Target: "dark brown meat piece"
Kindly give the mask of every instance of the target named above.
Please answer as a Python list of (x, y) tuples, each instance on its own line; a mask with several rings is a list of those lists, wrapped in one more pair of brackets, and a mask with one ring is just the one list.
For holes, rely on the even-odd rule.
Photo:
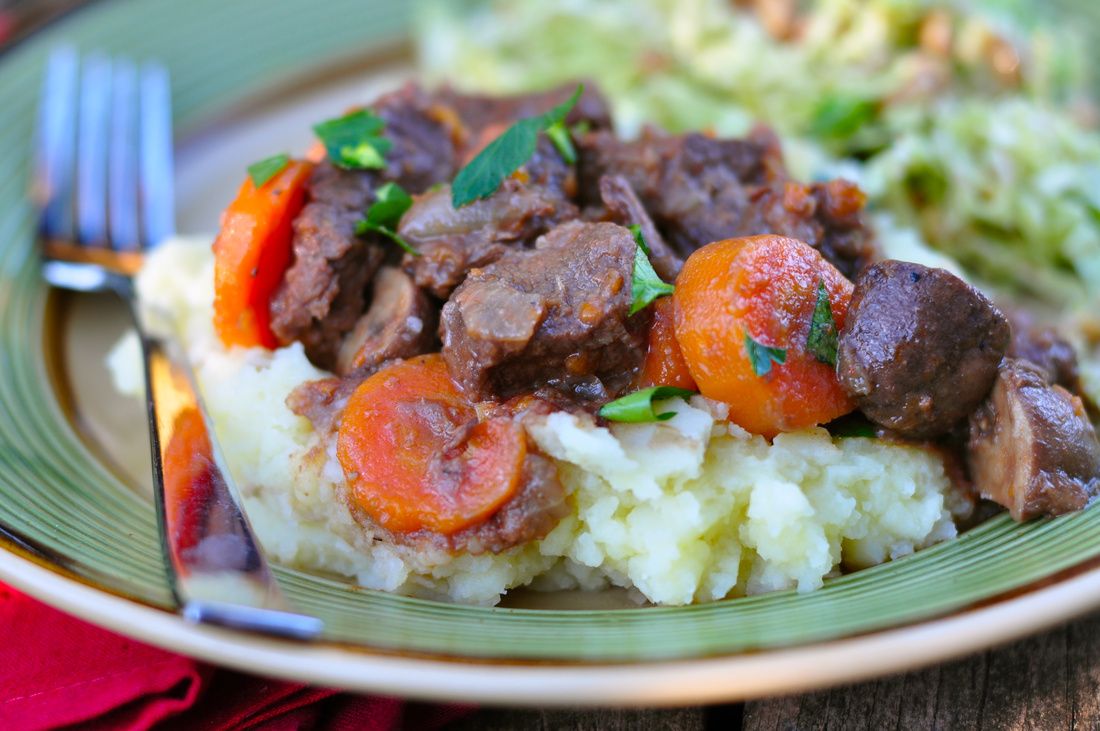
[(416, 85), (408, 85), (377, 100), (371, 107), (386, 121), (385, 135), (392, 143), (383, 171), (343, 170), (326, 161), (317, 166), (308, 184), (309, 201), (294, 222), (293, 262), (271, 303), (271, 328), (283, 342), (302, 341), (310, 360), (321, 367), (333, 368), (342, 337), (353, 327), (367, 306), (366, 289), (385, 255), (376, 236), (358, 236), (354, 227), (374, 199), (374, 189), (386, 181), (394, 181), (411, 192), (419, 192), (436, 183), (451, 179), (456, 170), (457, 153), (444, 109)]
[[(437, 92), (437, 99), (454, 110), (471, 138), (476, 138), (483, 130), (512, 124), (519, 119), (544, 113), (571, 97), (576, 88), (576, 83), (569, 83), (547, 91), (510, 96), (492, 96), (462, 93), (446, 86)], [(596, 85), (586, 81), (584, 90), (578, 102), (568, 114), (565, 121), (567, 125), (582, 123), (594, 130), (611, 128), (611, 118), (608, 103)]]
[(548, 386), (582, 399), (606, 400), (631, 383), (644, 355), (645, 315), (629, 316), (635, 243), (629, 231), (614, 224), (572, 222), (560, 225), (538, 240), (535, 249), (511, 251), (486, 268), (473, 270), (444, 307), (441, 325), (443, 354), (453, 378), (473, 398), (506, 397)]
[(1030, 314), (1020, 310), (1012, 310), (1007, 313), (1011, 322), (1013, 336), (1007, 354), (1010, 357), (1028, 361), (1046, 373), (1049, 383), (1057, 384), (1079, 396), (1083, 394), (1076, 352), (1071, 344), (1061, 336), (1056, 328), (1039, 323)]
[(352, 170), (340, 168), (325, 160), (316, 165), (308, 183), (309, 196), (311, 201), (325, 204), (339, 210), (363, 212), (374, 199), (374, 190), (380, 181), (376, 171)]
[[(312, 362), (326, 368), (334, 367), (340, 342), (366, 309), (368, 285), (382, 260), (385, 243), (373, 235), (357, 236), (353, 227), (374, 200), (374, 189), (391, 180), (415, 195), (452, 179), (477, 144), (483, 144), (500, 132), (499, 125), (545, 111), (569, 97), (574, 85), (538, 94), (497, 99), (459, 94), (449, 89), (429, 94), (417, 85), (409, 84), (378, 99), (371, 107), (385, 122), (384, 136), (392, 142), (384, 170), (342, 170), (325, 161), (316, 167), (309, 184), (309, 201), (295, 223), (294, 260), (271, 304), (272, 328), (282, 342), (301, 341)], [(458, 213), (449, 208), (449, 190), (430, 192), (410, 214), (407, 235), (426, 255), (406, 261), (418, 284), (444, 299), (463, 278), (468, 267), (488, 264), (514, 243), (527, 244), (558, 222), (578, 215), (571, 199), (576, 191), (576, 173), (543, 137), (535, 155), (493, 201), (483, 201)], [(600, 129), (610, 125), (606, 102), (594, 88), (588, 88), (568, 118)]]
[(684, 257), (707, 243), (727, 238), (771, 233), (797, 238), (816, 248), (847, 277), (852, 278), (875, 256), (872, 236), (861, 221), (864, 197), (855, 185), (839, 180), (805, 186), (789, 180), (783, 167), (781, 153), (774, 135), (760, 128), (745, 139), (719, 139), (698, 133), (672, 136), (648, 130), (636, 141), (621, 141), (609, 132), (592, 133), (578, 140), (581, 200), (589, 205), (598, 201), (598, 180), (605, 174), (619, 174), (627, 180), (670, 244)]
[(342, 336), (353, 327), (365, 305), (365, 288), (385, 257), (381, 247), (356, 235), (355, 226), (362, 212), (317, 201), (306, 205), (294, 222), (294, 261), (271, 302), (271, 328), (283, 342), (301, 341), (311, 361), (322, 367), (332, 368)]
[(578, 139), (579, 168), (582, 201), (596, 203), (599, 199), (598, 180), (605, 175), (620, 175), (627, 180), (659, 227), (666, 233), (670, 244), (686, 255), (709, 242), (735, 235), (753, 188), (769, 182), (773, 169), (769, 162), (769, 146), (749, 140), (731, 139), (720, 140), (699, 133), (671, 136), (648, 129), (637, 140), (623, 141), (610, 132), (594, 132)]
[(837, 371), (840, 383), (870, 420), (910, 438), (930, 438), (944, 433), (968, 416), (989, 393), (1000, 361), (1009, 345), (1010, 329), (1005, 316), (981, 293), (947, 271), (890, 259), (867, 268), (857, 281), (845, 323), (839, 336)]
[(395, 267), (386, 266), (379, 270), (372, 283), (372, 298), (370, 307), (344, 339), (337, 356), (336, 369), (337, 374), (347, 374), (359, 369), (372, 368), (388, 360), (409, 358), (430, 351), (435, 343), (437, 309), (406, 273)]
[(402, 218), (398, 233), (419, 252), (419, 256), (405, 255), (404, 264), (418, 286), (425, 288), (441, 299), (446, 299), (471, 268), (489, 265), (511, 248), (528, 245), (559, 222), (577, 217), (579, 213), (563, 186), (572, 178), (572, 172), (546, 139), (540, 139), (535, 158), (522, 168), (523, 175), (508, 178), (494, 194), (455, 210), (451, 203), (451, 187), (444, 185), (419, 197)]
[(664, 280), (668, 282), (674, 281), (683, 264), (683, 260), (669, 247), (625, 177), (615, 175), (601, 177), (599, 181), (600, 197), (606, 209), (608, 219), (625, 227), (639, 225), (644, 240), (650, 251), (650, 259), (657, 274)]
[(527, 186), (509, 178), (490, 198), (475, 201), (456, 210), (451, 204), (451, 189), (448, 184), (419, 197), (402, 219), (398, 233), (419, 252), (419, 256), (405, 255), (404, 264), (418, 286), (425, 288), (441, 299), (447, 298), (471, 268), (489, 265), (511, 248), (529, 243), (561, 220), (576, 217), (577, 211), (572, 203), (547, 188)]
[(763, 188), (755, 194), (736, 234), (740, 236), (773, 233), (804, 241), (820, 251), (824, 258), (851, 280), (855, 280), (859, 273), (876, 255), (870, 231), (863, 225), (862, 214), (865, 196), (856, 185), (840, 178), (810, 185), (789, 181)]
[(1008, 508), (1014, 520), (1024, 520), (1043, 515), (1058, 515), (1085, 508), (1100, 491), (1100, 443), (1079, 399), (1060, 386), (1048, 384), (1045, 373), (1030, 363), (1010, 358), (1003, 360), (990, 396), (971, 417), (968, 451), (971, 476), (983, 496)]
[(420, 193), (435, 184), (450, 180), (457, 171), (460, 163), (450, 122), (451, 112), (446, 104), (417, 85), (409, 83), (394, 92), (381, 96), (371, 107), (385, 122), (384, 135), (393, 145), (385, 156), (386, 167), (380, 176), (381, 181), (394, 181), (411, 193)]

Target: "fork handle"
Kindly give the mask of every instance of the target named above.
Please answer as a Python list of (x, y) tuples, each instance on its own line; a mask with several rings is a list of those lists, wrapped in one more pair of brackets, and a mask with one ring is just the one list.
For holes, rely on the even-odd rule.
[[(217, 452), (188, 361), (177, 343), (145, 332), (134, 312), (142, 345), (157, 513), (173, 591), (186, 620), (252, 630), (302, 640), (318, 636), (324, 627), (319, 619), (291, 611), (264, 557)], [(126, 296), (132, 311), (137, 308), (133, 296)]]

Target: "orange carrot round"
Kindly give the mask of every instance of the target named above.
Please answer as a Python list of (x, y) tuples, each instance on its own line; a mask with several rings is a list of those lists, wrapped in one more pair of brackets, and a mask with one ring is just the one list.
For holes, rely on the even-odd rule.
[(767, 437), (829, 421), (855, 409), (837, 381), (834, 365), (809, 348), (810, 330), (822, 285), (825, 289), (836, 333), (843, 325), (854, 286), (813, 247), (782, 236), (765, 235), (714, 242), (690, 255), (676, 281), (674, 300), (676, 336), (691, 374), (703, 395), (730, 405), (730, 420), (750, 431)]
[(350, 486), (352, 501), (381, 527), (396, 532), (412, 532), (424, 529), (447, 535), (486, 520), (518, 490), (526, 453), (526, 438), (521, 427), (509, 416), (489, 416), (480, 421), (476, 408), (456, 388), (440, 355), (431, 353), (385, 368), (364, 381), (350, 397), (338, 432), (337, 455)]
[(280, 343), (270, 327), (269, 301), (280, 283), (291, 260), (292, 222), (304, 204), (306, 185), (313, 167), (308, 161), (290, 161), (283, 169), (257, 189), (250, 178), (246, 178), (236, 197), (223, 214), (221, 229), (214, 243), (215, 271), (214, 327), (222, 343), (227, 346), (276, 348)]
[(653, 319), (648, 336), (647, 350), (639, 379), (639, 388), (646, 388), (654, 386), (670, 386), (690, 390), (697, 390), (696, 384), (691, 374), (675, 336), (673, 299), (669, 297), (661, 297), (654, 302), (651, 308)]

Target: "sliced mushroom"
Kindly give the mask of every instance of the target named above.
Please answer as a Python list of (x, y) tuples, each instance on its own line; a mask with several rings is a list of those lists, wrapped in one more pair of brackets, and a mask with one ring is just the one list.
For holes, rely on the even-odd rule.
[(1044, 515), (1058, 515), (1083, 508), (1100, 492), (1100, 443), (1079, 399), (1060, 386), (1047, 384), (1046, 373), (1026, 361), (1007, 358), (1000, 365), (995, 383), (989, 397), (971, 417), (968, 450), (968, 461), (972, 477), (982, 496), (1005, 506), (1017, 521)]
[(406, 358), (430, 351), (433, 344), (437, 313), (427, 297), (401, 269), (386, 266), (380, 269), (373, 281), (373, 296), (369, 309), (357, 322), (352, 330), (344, 339), (337, 356), (336, 370), (340, 375), (372, 367), (384, 361), (396, 358)]

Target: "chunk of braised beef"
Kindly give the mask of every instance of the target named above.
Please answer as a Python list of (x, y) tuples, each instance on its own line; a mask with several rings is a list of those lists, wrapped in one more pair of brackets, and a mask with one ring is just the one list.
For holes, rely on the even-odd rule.
[(1049, 383), (1060, 385), (1078, 396), (1083, 395), (1078, 360), (1075, 349), (1059, 332), (1056, 328), (1042, 323), (1029, 313), (1018, 309), (1008, 311), (1013, 334), (1007, 356), (1030, 362), (1045, 373)]
[(951, 273), (908, 262), (889, 260), (870, 266), (858, 277), (844, 326), (839, 334), (837, 373), (841, 385), (870, 420), (909, 438), (929, 438), (941, 435), (966, 418), (987, 396), (997, 373), (997, 367), (1009, 345), (1010, 329), (1006, 318), (984, 295)]
[(971, 417), (968, 459), (971, 474), (982, 496), (1007, 507), (1015, 520), (1024, 520), (1044, 515), (1058, 515), (1084, 508), (1100, 493), (1100, 443), (1080, 399), (1058, 385), (1050, 385), (1045, 372), (1031, 363), (1007, 357), (1000, 366), (990, 396)]
[(598, 200), (598, 181), (602, 175), (618, 174), (628, 181), (666, 239), (684, 257), (709, 242), (734, 237), (772, 233), (794, 237), (816, 248), (845, 275), (853, 278), (874, 256), (873, 237), (862, 221), (863, 196), (856, 186), (839, 180), (802, 186), (789, 180), (775, 135), (763, 127), (743, 139), (721, 139), (698, 133), (671, 136), (648, 129), (637, 141), (621, 141), (608, 131), (589, 134), (578, 140), (581, 201), (592, 204)]
[[(547, 91), (507, 96), (491, 96), (459, 92), (449, 87), (443, 87), (436, 94), (437, 99), (454, 110), (470, 138), (476, 138), (483, 130), (495, 128), (498, 133), (519, 119), (544, 113), (570, 98), (576, 88), (576, 83), (568, 83)], [(585, 81), (583, 94), (564, 120), (567, 125), (584, 124), (590, 129), (611, 129), (611, 118), (609, 105), (595, 83)]]
[(575, 217), (577, 213), (575, 206), (552, 189), (525, 185), (509, 178), (492, 196), (456, 209), (451, 205), (451, 187), (446, 185), (418, 197), (401, 220), (399, 234), (419, 252), (418, 256), (406, 255), (402, 263), (417, 284), (443, 300), (460, 284), (470, 269), (485, 266), (495, 261), (511, 249), (526, 245), (560, 221)]
[(450, 180), (460, 166), (459, 155), (450, 124), (450, 110), (432, 94), (425, 91), (418, 85), (410, 83), (395, 91), (380, 97), (370, 106), (385, 122), (383, 136), (393, 144), (385, 156), (386, 168), (380, 174), (381, 181), (394, 181), (411, 193), (420, 193), (435, 184)]
[(599, 201), (599, 179), (605, 175), (619, 175), (627, 180), (656, 223), (668, 237), (669, 243), (685, 256), (706, 243), (731, 236), (749, 202), (750, 190), (769, 181), (773, 169), (768, 163), (771, 147), (748, 139), (718, 139), (698, 133), (671, 136), (647, 128), (637, 140), (621, 140), (611, 132), (601, 131), (582, 136), (578, 141), (579, 167), (582, 201), (593, 204)]
[(567, 166), (547, 138), (540, 138), (535, 157), (516, 174), (506, 179), (497, 191), (486, 198), (474, 201), (457, 209), (452, 206), (450, 185), (443, 185), (418, 197), (402, 218), (398, 233), (419, 252), (418, 256), (406, 255), (403, 263), (417, 284), (444, 300), (472, 268), (485, 266), (495, 261), (511, 248), (529, 246), (537, 237), (563, 221), (575, 218), (580, 214), (564, 186), (574, 179), (571, 166)]
[(383, 242), (374, 234), (358, 235), (354, 228), (374, 199), (374, 192), (383, 182), (393, 181), (412, 192), (420, 192), (434, 184), (448, 180), (456, 173), (457, 153), (445, 109), (418, 86), (410, 84), (380, 98), (370, 107), (386, 121), (385, 136), (391, 143), (384, 170), (345, 170), (325, 161), (317, 165), (308, 183), (308, 202), (294, 222), (293, 261), (271, 303), (271, 327), (282, 342), (302, 342), (311, 361), (322, 368), (334, 368), (341, 340), (354, 326), (366, 308), (369, 284), (384, 258)]
[(623, 176), (609, 175), (600, 177), (599, 184), (600, 198), (606, 210), (608, 220), (626, 227), (633, 225), (639, 226), (643, 239), (650, 251), (650, 259), (657, 274), (667, 282), (674, 281), (684, 262), (668, 245), (635, 193), (629, 182)]
[(862, 269), (874, 259), (875, 253), (872, 235), (863, 223), (862, 212), (866, 198), (857, 185), (841, 179), (835, 179), (823, 183), (805, 184), (792, 181), (770, 184), (754, 193), (736, 235), (741, 236), (770, 232), (804, 241), (820, 251), (822, 255), (848, 278), (854, 280)]
[(615, 224), (572, 221), (556, 227), (537, 241), (534, 250), (511, 250), (493, 264), (472, 271), (443, 308), (441, 324), (442, 352), (453, 378), (473, 399), (503, 398), (548, 386), (582, 401), (599, 402), (615, 396), (632, 382), (644, 353), (646, 315), (629, 316), (635, 243), (629, 230)]
[(354, 325), (365, 307), (365, 289), (385, 257), (380, 245), (356, 235), (355, 224), (361, 217), (361, 212), (316, 200), (306, 205), (295, 220), (293, 244), (294, 259), (270, 304), (272, 330), (284, 342), (298, 341), (302, 343), (310, 360), (320, 367), (332, 368), (341, 339)]
[(308, 184), (308, 193), (310, 201), (326, 204), (336, 209), (348, 211), (364, 211), (374, 199), (374, 191), (379, 183), (379, 177), (376, 171), (339, 168), (326, 159), (318, 163), (311, 174)]
[(385, 265), (376, 273), (371, 287), (372, 295), (371, 304), (344, 339), (337, 356), (336, 369), (337, 374), (347, 374), (357, 370), (373, 368), (386, 361), (407, 358), (432, 351), (435, 341), (437, 308), (403, 270)]

